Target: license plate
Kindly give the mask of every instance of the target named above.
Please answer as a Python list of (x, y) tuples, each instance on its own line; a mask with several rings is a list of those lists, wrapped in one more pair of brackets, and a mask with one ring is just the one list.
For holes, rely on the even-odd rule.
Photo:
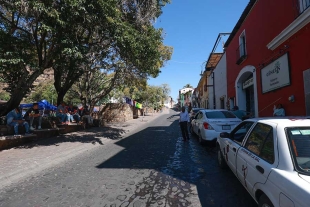
[(222, 128), (224, 130), (230, 130), (231, 128), (231, 126), (229, 125), (223, 125)]

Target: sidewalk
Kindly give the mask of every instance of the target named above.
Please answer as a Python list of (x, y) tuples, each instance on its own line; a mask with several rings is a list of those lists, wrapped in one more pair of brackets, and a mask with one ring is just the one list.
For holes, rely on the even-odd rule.
[(6, 150), (0, 151), (0, 190), (5, 187), (20, 180), (34, 175), (44, 170), (59, 164), (88, 151), (107, 144), (112, 143), (127, 136), (131, 132), (133, 132), (147, 123), (164, 114), (169, 114), (169, 108), (161, 113), (150, 114), (144, 117), (140, 116), (139, 118), (122, 123), (118, 123), (108, 124), (103, 127), (94, 127), (88, 130), (75, 132), (46, 139), (43, 139), (26, 145)]

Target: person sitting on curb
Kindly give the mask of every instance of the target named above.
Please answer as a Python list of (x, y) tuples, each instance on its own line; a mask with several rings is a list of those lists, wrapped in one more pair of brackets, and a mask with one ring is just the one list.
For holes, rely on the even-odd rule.
[(25, 131), (26, 131), (25, 135), (27, 135), (32, 134), (29, 131), (29, 126), (28, 122), (22, 119), (22, 115), (21, 111), (19, 107), (17, 107), (11, 111), (6, 115), (7, 119), (7, 125), (9, 126), (13, 126), (14, 128), (14, 136), (15, 136), (19, 135), (18, 128), (19, 125), (23, 125), (25, 127)]
[(33, 126), (33, 122), (35, 121), (38, 127), (36, 128), (39, 130), (41, 129), (42, 117), (39, 111), (39, 107), (38, 103), (33, 103), (33, 106), (27, 110), (24, 116), (25, 120), (29, 120), (30, 124), (30, 130), (32, 131), (36, 129)]
[(89, 107), (86, 105), (83, 110), (82, 112), (82, 116), (87, 119), (89, 125), (92, 126), (93, 124), (93, 119), (90, 112)]
[(274, 110), (273, 115), (274, 116), (285, 116), (285, 111), (282, 105), (283, 104), (278, 104), (276, 107), (274, 104), (273, 112)]
[(70, 102), (69, 106), (66, 107), (67, 117), (68, 122), (69, 124), (75, 122), (74, 118), (73, 114), (74, 116), (74, 111), (73, 106)]
[(63, 100), (61, 103), (57, 108), (56, 113), (56, 117), (59, 117), (61, 120), (61, 124), (65, 124), (67, 120), (67, 116), (66, 112), (65, 103)]

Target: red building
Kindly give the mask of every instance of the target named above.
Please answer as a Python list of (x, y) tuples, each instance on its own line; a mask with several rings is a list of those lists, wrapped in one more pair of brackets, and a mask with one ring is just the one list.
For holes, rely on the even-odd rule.
[(310, 0), (251, 0), (239, 19), (225, 45), (227, 60), (227, 95), (229, 99), (228, 104), (232, 109), (232, 105), (238, 105), (240, 109), (251, 111), (256, 117), (273, 116), (273, 105), (282, 104), (288, 116), (299, 115), (310, 115), (310, 6)]

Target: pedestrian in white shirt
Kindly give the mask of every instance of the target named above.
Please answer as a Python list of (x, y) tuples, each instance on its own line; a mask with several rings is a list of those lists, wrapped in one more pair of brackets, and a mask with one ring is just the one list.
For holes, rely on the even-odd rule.
[(188, 125), (190, 122), (190, 120), (188, 112), (186, 111), (184, 105), (181, 110), (179, 122), (181, 129), (183, 140), (184, 141), (189, 140)]

